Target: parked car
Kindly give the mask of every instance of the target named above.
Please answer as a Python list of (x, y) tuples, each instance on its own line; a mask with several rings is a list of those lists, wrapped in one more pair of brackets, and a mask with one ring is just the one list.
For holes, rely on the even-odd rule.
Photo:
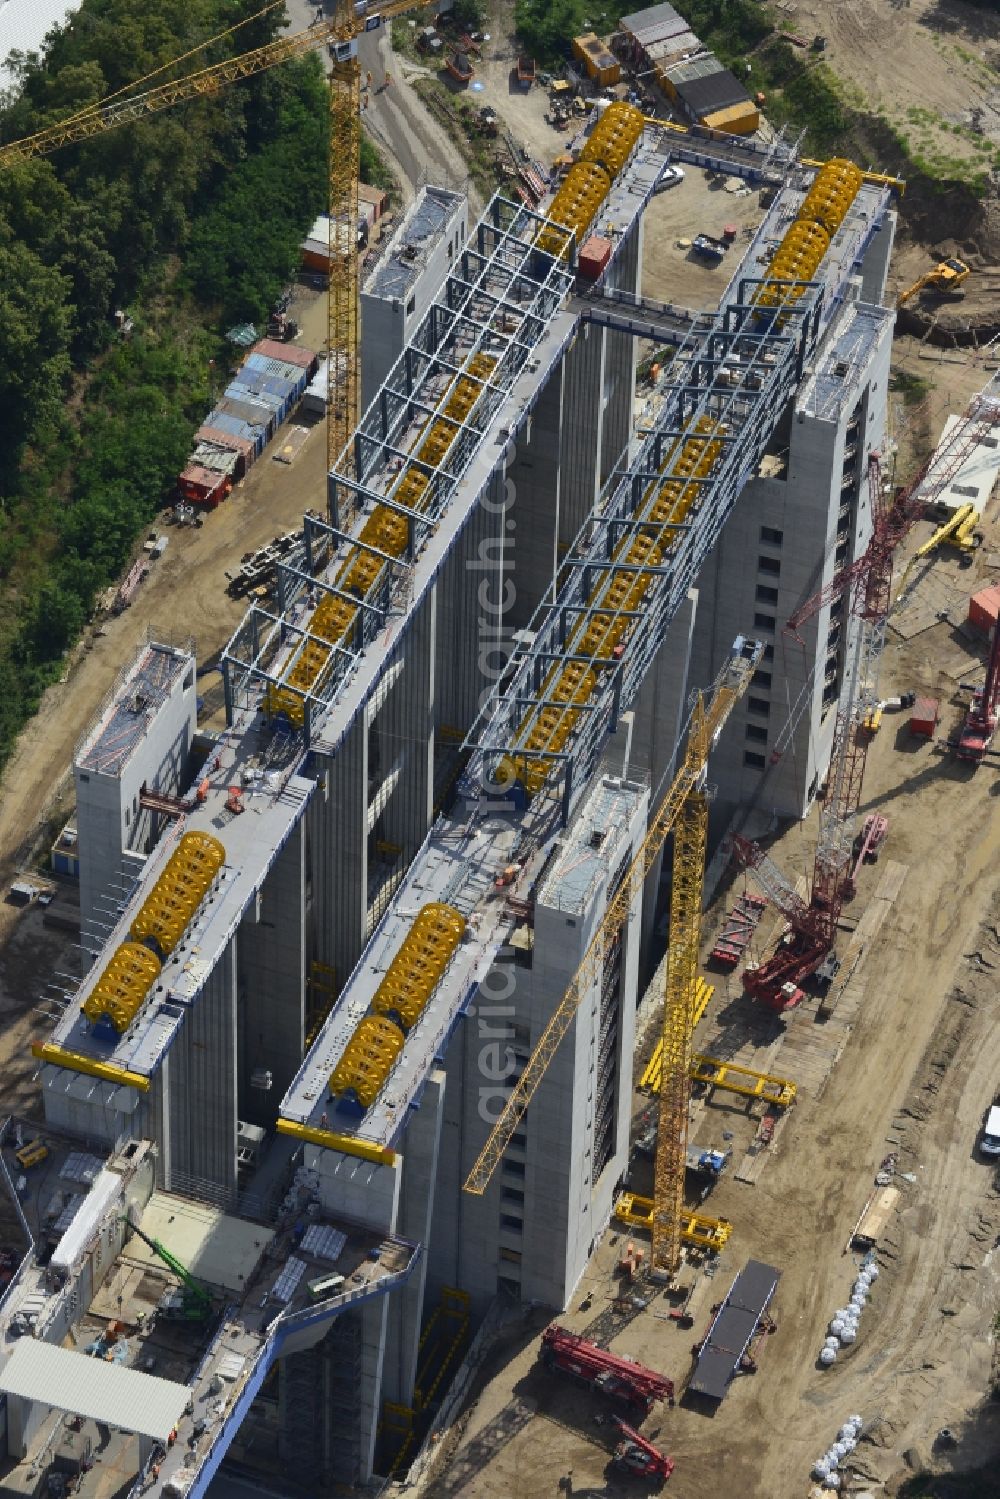
[(1000, 1106), (994, 1104), (988, 1110), (980, 1142), (980, 1150), (983, 1155), (990, 1157), (1000, 1156)]

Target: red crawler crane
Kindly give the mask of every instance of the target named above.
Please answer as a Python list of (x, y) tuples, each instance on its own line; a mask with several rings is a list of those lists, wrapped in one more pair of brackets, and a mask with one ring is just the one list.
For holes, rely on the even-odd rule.
[[(978, 443), (994, 428), (997, 420), (997, 377), (973, 401), (941, 451), (921, 469), (915, 480), (887, 504), (883, 492), (879, 454), (869, 454), (868, 480), (873, 530), (867, 551), (836, 573), (831, 583), (802, 606), (785, 627), (792, 633), (824, 607), (843, 599), (844, 621), (855, 621), (842, 687), (808, 904), (798, 896), (787, 880), (758, 845), (736, 836), (733, 840), (734, 855), (753, 872), (764, 892), (788, 923), (789, 929), (775, 954), (761, 965), (747, 968), (743, 975), (744, 990), (767, 1007), (781, 1011), (803, 999), (801, 984), (813, 975), (820, 989), (828, 987), (840, 966), (834, 952), (838, 920), (843, 903), (853, 895), (853, 848), (870, 736), (864, 725), (877, 708), (878, 672), (890, 610), (893, 556), (915, 521), (953, 481)], [(983, 722), (993, 718), (982, 753), (996, 727), (1000, 674), (996, 637), (980, 711), (975, 698), (969, 714), (979, 711)], [(971, 759), (982, 736), (979, 720), (968, 741)]]
[(954, 747), (958, 758), (979, 766), (990, 752), (991, 743), (996, 730), (1000, 708), (1000, 618), (994, 628), (989, 659), (983, 688), (974, 688), (971, 702), (958, 740)]

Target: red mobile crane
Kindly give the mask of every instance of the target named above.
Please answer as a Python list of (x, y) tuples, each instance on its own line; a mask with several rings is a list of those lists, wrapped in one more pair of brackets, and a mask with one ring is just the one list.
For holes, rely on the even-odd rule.
[[(971, 451), (996, 426), (998, 381), (996, 375), (970, 405), (943, 448), (926, 463), (911, 484), (887, 504), (883, 492), (879, 454), (869, 454), (868, 480), (873, 529), (866, 553), (837, 572), (829, 585), (799, 608), (785, 627), (792, 633), (824, 607), (843, 599), (845, 619), (854, 618), (855, 630), (843, 680), (809, 900), (804, 901), (758, 845), (736, 835), (733, 840), (734, 857), (753, 872), (762, 889), (789, 925), (775, 954), (761, 965), (748, 966), (743, 973), (744, 991), (772, 1010), (782, 1011), (803, 999), (802, 983), (811, 976), (823, 992), (840, 969), (834, 948), (841, 905), (853, 895), (855, 828), (871, 734), (864, 728), (877, 708), (878, 672), (890, 610), (893, 555), (919, 516), (959, 473)], [(996, 639), (979, 709), (975, 697), (969, 715), (980, 714), (968, 740), (969, 758), (975, 758), (977, 743), (984, 742), (980, 760), (996, 726), (1000, 673)], [(993, 719), (983, 742), (984, 726)]]
[(1000, 617), (995, 624), (985, 679), (983, 687), (973, 689), (972, 699), (958, 740), (954, 746), (958, 758), (979, 766), (988, 754), (997, 725), (1000, 706)]
[(560, 1372), (606, 1396), (626, 1403), (645, 1417), (655, 1402), (664, 1400), (673, 1405), (674, 1387), (672, 1381), (636, 1362), (610, 1353), (585, 1339), (559, 1326), (552, 1326), (543, 1332), (540, 1356), (546, 1368)]

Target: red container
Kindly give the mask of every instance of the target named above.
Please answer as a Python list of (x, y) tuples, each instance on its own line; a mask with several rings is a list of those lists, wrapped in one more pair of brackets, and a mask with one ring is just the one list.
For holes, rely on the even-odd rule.
[(992, 634), (1000, 609), (1000, 585), (987, 585), (970, 598), (968, 619), (971, 626), (985, 635)]
[(612, 251), (612, 242), (604, 237), (594, 235), (584, 242), (579, 253), (577, 270), (581, 279), (592, 281), (598, 279), (608, 264)]
[(916, 699), (909, 722), (910, 732), (920, 737), (933, 738), (937, 726), (939, 713), (939, 703), (936, 699), (921, 696)]
[(317, 363), (316, 356), (313, 352), (290, 343), (284, 343), (265, 338), (258, 341), (250, 352), (255, 353), (312, 371)]

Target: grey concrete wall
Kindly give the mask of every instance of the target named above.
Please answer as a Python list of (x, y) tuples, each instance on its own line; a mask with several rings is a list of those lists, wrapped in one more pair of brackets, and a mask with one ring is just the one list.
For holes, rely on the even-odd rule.
[(169, 1054), (169, 1099), (164, 1125), (169, 1133), (170, 1172), (165, 1184), (171, 1188), (176, 1178), (195, 1177), (226, 1192), (235, 1192), (237, 1176), (237, 1113), (236, 940), (234, 936), (186, 1016)]
[[(867, 361), (830, 415), (816, 415), (805, 391), (796, 401), (788, 433), (787, 468), (783, 476), (750, 480), (698, 582), (702, 601), (693, 646), (693, 679), (706, 682), (715, 675), (737, 633), (755, 635), (765, 643), (767, 655), (746, 697), (733, 712), (710, 762), (710, 777), (719, 785), (718, 819), (737, 807), (758, 809), (762, 817), (802, 818), (824, 777), (832, 747), (838, 679), (827, 681), (827, 663), (841, 671), (848, 634), (843, 631), (838, 652), (835, 620), (826, 606), (799, 630), (799, 640), (783, 632), (789, 616), (830, 581), (839, 565), (862, 554), (871, 535), (871, 510), (866, 477), (868, 453), (883, 446), (892, 321), (885, 323)], [(762, 766), (747, 757), (763, 757)]]
[[(638, 921), (627, 924), (615, 1062), (617, 1097), (614, 1153), (599, 1177), (592, 1170), (594, 1139), (600, 982), (596, 979), (582, 999), (575, 1019), (483, 1196), (466, 1195), (461, 1188), (517, 1073), (566, 990), (606, 906), (608, 878), (645, 832), (645, 798), (628, 824), (612, 829), (602, 856), (606, 869), (579, 913), (536, 904), (532, 966), (515, 961), (514, 949), (503, 950), (450, 1044), (445, 1061), (447, 1078), (428, 1267), (428, 1299), (449, 1284), (470, 1293), (474, 1313), (481, 1316), (499, 1288), (557, 1307), (564, 1307), (586, 1266), (593, 1242), (610, 1213), (614, 1188), (627, 1164), (632, 1051), (638, 971)], [(636, 914), (642, 893), (634, 892)]]
[[(435, 1069), (428, 1078), (419, 1106), (406, 1131), (396, 1230), (402, 1237), (426, 1247), (431, 1237), (443, 1109), (445, 1075), (442, 1069)], [(421, 1326), (424, 1316), (424, 1296), (427, 1273), (426, 1251), (406, 1284), (389, 1296), (386, 1344), (382, 1378), (381, 1399), (412, 1406)]]
[[(381, 296), (374, 289), (378, 268), (361, 294), (361, 317), (362, 409), (366, 410), (397, 359), (434, 300), (445, 278), (454, 266), (468, 233), (468, 205), (463, 197), (448, 219), (441, 233), (422, 247), (423, 262), (405, 296), (395, 299)], [(428, 188), (423, 188), (392, 235), (385, 255), (390, 255), (398, 244), (405, 242), (414, 209), (426, 194)]]
[[(237, 934), (239, 1015), (238, 1036), (239, 1057), (238, 1092), (240, 1118), (267, 1127), (273, 1123), (275, 1106), (290, 1085), (303, 1055), (305, 1028), (305, 837), (301, 822), (286, 842), (264, 882), (258, 898), (241, 924)], [(258, 1068), (271, 1070), (273, 1082), (269, 1093), (251, 1086), (251, 1073)]]

